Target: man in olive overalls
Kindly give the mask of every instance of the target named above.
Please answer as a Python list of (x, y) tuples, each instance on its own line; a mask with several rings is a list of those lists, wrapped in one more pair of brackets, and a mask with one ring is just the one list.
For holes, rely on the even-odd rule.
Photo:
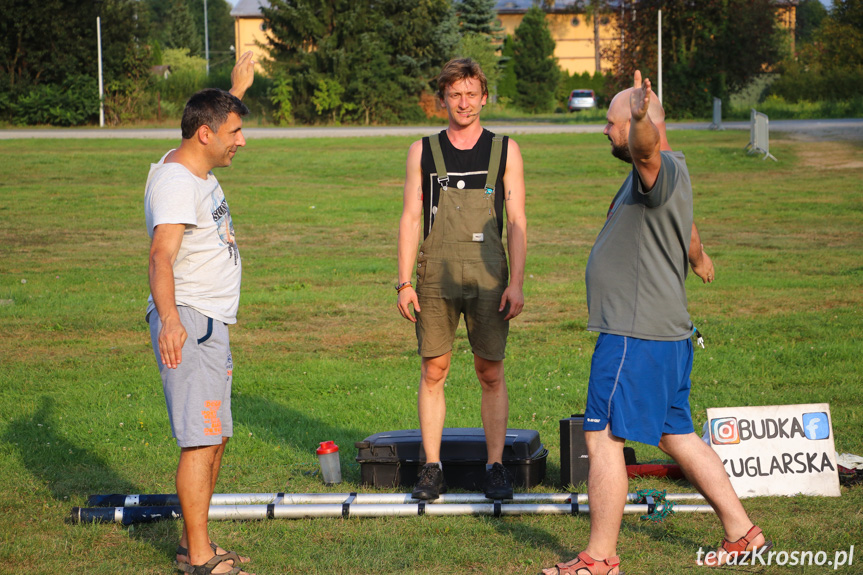
[[(438, 96), (449, 117), (449, 127), (444, 131), (414, 143), (409, 149), (398, 245), (398, 308), (402, 316), (416, 324), (419, 353), (422, 359), (418, 411), (426, 464), (421, 470), (412, 497), (433, 500), (446, 490), (440, 458), (440, 446), (446, 412), (444, 386), (451, 362), (453, 340), (460, 316), (464, 315), (476, 371), (482, 390), (481, 413), (488, 451), (484, 492), (491, 500), (512, 498), (512, 478), (502, 464), (508, 416), (508, 397), (504, 374), (504, 359), (509, 320), (521, 313), (524, 303), (522, 288), (526, 254), (525, 190), (521, 152), (515, 142), (482, 129), (479, 116), (488, 96), (486, 79), (479, 65), (469, 58), (447, 62), (438, 79)], [(501, 238), (505, 212), (509, 266)], [(417, 244), (422, 224), (424, 238), (417, 257)], [(411, 282), (416, 262), (416, 286)]]

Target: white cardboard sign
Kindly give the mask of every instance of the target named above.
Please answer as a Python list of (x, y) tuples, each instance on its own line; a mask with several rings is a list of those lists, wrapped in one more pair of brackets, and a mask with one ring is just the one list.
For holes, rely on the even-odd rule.
[(737, 494), (741, 497), (805, 494), (809, 495), (840, 496), (834, 441), (829, 403), (792, 405), (707, 408), (710, 444), (722, 461)]

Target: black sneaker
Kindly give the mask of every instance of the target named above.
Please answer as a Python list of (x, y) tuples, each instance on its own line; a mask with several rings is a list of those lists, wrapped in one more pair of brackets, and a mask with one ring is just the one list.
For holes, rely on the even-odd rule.
[(438, 498), (440, 494), (446, 493), (447, 489), (442, 469), (435, 463), (423, 465), (418, 475), (418, 479), (412, 494), (413, 499), (428, 500), (433, 500)]
[(492, 467), (486, 473), (484, 484), (484, 493), (487, 498), (492, 500), (513, 499), (513, 481), (510, 472), (500, 463), (494, 463)]

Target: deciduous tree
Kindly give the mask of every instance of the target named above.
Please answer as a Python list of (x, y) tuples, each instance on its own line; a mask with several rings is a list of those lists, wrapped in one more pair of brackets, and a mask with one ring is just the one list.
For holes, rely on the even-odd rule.
[(630, 86), (634, 68), (640, 68), (644, 74), (654, 79), (657, 71), (657, 11), (662, 7), (663, 85), (663, 103), (668, 112), (679, 115), (708, 115), (713, 97), (726, 99), (729, 94), (745, 86), (749, 80), (777, 63), (781, 59), (783, 43), (773, 0), (640, 0), (627, 5), (624, 15), (616, 20), (622, 28), (624, 53), (617, 44), (610, 56), (615, 63), (615, 91)]
[[(96, 25), (97, 7), (92, 0), (0, 0), (0, 116), (21, 122), (19, 101), (30, 106), (63, 106), (62, 102), (53, 100), (54, 95), (67, 95), (73, 91), (98, 102), (97, 92), (76, 88), (91, 84), (84, 80), (97, 78), (97, 40)], [(144, 35), (139, 20), (140, 6), (133, 0), (106, 0), (98, 9), (101, 19), (104, 80), (106, 84), (136, 75), (141, 57), (146, 58), (146, 49), (141, 45)], [(80, 123), (92, 119), (92, 115), (76, 114), (63, 117), (62, 123)], [(98, 110), (98, 106), (82, 103), (80, 110)]]
[(781, 76), (769, 89), (789, 102), (806, 101), (859, 101), (863, 92), (863, 0), (835, 0), (829, 14), (822, 19), (818, 28), (811, 32), (809, 42), (800, 42), (793, 57), (787, 58), (780, 67)]
[(489, 91), (492, 94), (497, 94), (497, 87), (500, 76), (500, 72), (498, 68), (499, 57), (497, 55), (497, 49), (491, 42), (488, 36), (483, 34), (470, 32), (462, 35), (457, 51), (459, 57), (471, 58), (479, 64), (485, 74)]

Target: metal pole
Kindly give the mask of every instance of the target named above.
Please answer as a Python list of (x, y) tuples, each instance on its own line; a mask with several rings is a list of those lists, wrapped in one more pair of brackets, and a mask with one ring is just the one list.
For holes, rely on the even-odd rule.
[[(478, 504), (357, 504), (245, 505), (210, 506), (208, 516), (209, 521), (231, 520), (299, 519), (328, 517), (332, 518), (397, 516), (402, 517), (429, 515), (442, 516), (472, 515), (479, 516), (505, 516), (531, 514), (572, 515), (590, 513), (589, 505), (575, 503), (565, 504), (523, 504), (494, 502)], [(75, 523), (116, 523), (129, 524), (182, 518), (182, 512), (179, 506), (125, 508), (124, 507), (72, 508), (70, 519)], [(649, 514), (657, 511), (661, 513), (665, 508), (663, 504), (626, 504), (624, 508), (624, 514)], [(673, 511), (679, 513), (714, 513), (710, 505), (675, 505)]]
[[(268, 504), (281, 505), (314, 504), (343, 504), (349, 500), (352, 504), (411, 504), (420, 502), (407, 493), (308, 493), (304, 494), (274, 493), (249, 493), (245, 494), (214, 494), (210, 501), (210, 506)], [(155, 494), (121, 495), (91, 495), (86, 504), (91, 507), (155, 507), (180, 505), (176, 494)], [(510, 501), (517, 503), (533, 502), (538, 503), (569, 504), (574, 501), (579, 504), (588, 503), (588, 494), (568, 493), (525, 493), (515, 495)], [(437, 499), (427, 503), (431, 505), (478, 503), (487, 503), (491, 501), (481, 494), (467, 493), (443, 494)], [(669, 501), (703, 501), (704, 497), (697, 493), (665, 494), (665, 499)], [(638, 493), (629, 493), (627, 497), (627, 503), (637, 503), (643, 499)]]
[(207, 0), (204, 0), (204, 17), (205, 39), (205, 48), (206, 70), (207, 75), (209, 75), (210, 67), (209, 49), (208, 32), (208, 19)]
[(661, 103), (663, 99), (662, 84), (662, 10), (659, 8), (658, 15), (658, 90), (657, 94), (660, 102)]
[(101, 26), (100, 15), (97, 15), (97, 39), (98, 47), (97, 51), (98, 55), (98, 83), (100, 107), (100, 127), (104, 127), (105, 124), (104, 119), (104, 99), (103, 76), (102, 53), (101, 30)]

